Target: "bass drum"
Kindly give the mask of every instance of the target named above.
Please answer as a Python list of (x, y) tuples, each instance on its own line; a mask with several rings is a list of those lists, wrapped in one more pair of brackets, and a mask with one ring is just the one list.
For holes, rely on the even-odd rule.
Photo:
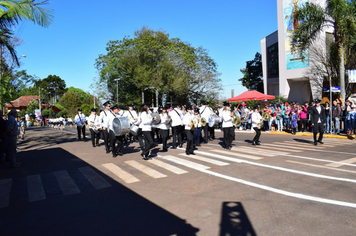
[(209, 120), (209, 127), (217, 127), (219, 124), (220, 120), (218, 116), (216, 115), (214, 115), (210, 117)]
[(129, 119), (126, 117), (117, 117), (113, 119), (112, 123), (113, 131), (115, 135), (115, 136), (119, 136), (124, 135), (130, 132), (130, 126)]
[(130, 129), (130, 133), (134, 136), (137, 136), (139, 128), (139, 126), (135, 125), (131, 125)]

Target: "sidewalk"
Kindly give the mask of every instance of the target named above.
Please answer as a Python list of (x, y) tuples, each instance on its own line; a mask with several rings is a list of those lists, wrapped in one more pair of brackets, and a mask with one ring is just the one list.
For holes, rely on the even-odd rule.
[[(323, 138), (332, 138), (345, 139), (349, 139), (353, 140), (355, 139), (355, 135), (349, 136), (347, 134), (341, 133), (339, 135), (335, 134), (328, 134), (324, 133)], [(288, 135), (292, 136), (292, 134), (288, 132), (283, 131), (281, 132), (273, 131), (269, 131), (269, 134), (287, 135)], [(297, 132), (295, 136), (313, 136), (313, 133), (311, 132)], [(235, 130), (236, 133), (254, 133), (254, 131), (252, 130), (241, 131), (239, 130)], [(264, 134), (266, 132), (264, 131), (260, 131)]]

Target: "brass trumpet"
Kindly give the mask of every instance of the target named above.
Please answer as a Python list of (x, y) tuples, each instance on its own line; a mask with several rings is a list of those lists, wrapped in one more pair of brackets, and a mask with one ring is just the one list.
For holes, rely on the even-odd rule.
[(201, 124), (203, 127), (206, 126), (207, 123), (205, 118), (203, 116), (201, 119)]
[(241, 119), (239, 117), (235, 116), (232, 121), (233, 125), (236, 127), (240, 126), (241, 124)]

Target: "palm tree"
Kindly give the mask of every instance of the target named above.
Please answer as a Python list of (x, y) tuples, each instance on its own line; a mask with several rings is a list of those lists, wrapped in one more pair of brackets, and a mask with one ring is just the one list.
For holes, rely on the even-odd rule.
[(296, 18), (300, 20), (299, 24), (296, 28), (292, 36), (292, 44), (291, 46), (293, 51), (298, 50), (302, 53), (310, 46), (319, 39), (320, 33), (328, 29), (333, 29), (333, 34), (336, 46), (338, 50), (339, 63), (339, 72), (341, 92), (342, 99), (345, 99), (345, 62), (344, 58), (345, 48), (348, 38), (356, 36), (356, 23), (355, 18), (356, 16), (355, 12), (356, 0), (325, 0), (325, 8), (312, 3), (307, 3), (297, 11)]
[(52, 22), (53, 18), (52, 9), (41, 7), (45, 5), (49, 4), (48, 0), (37, 2), (34, 0), (1, 0), (0, 3), (0, 87), (0, 103), (2, 109), (4, 102), (2, 98), (3, 93), (2, 78), (2, 69), (1, 69), (3, 61), (2, 56), (3, 47), (5, 47), (9, 52), (14, 62), (19, 65), (18, 57), (14, 48), (13, 44), (11, 44), (12, 34), (11, 28), (15, 26), (20, 22), (24, 20), (28, 20), (33, 22), (43, 27), (48, 27)]

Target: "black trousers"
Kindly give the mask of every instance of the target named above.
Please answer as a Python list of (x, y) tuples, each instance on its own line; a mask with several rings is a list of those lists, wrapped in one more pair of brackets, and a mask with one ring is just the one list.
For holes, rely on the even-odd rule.
[(182, 126), (175, 126), (173, 127), (172, 128), (173, 143), (172, 145), (173, 147), (177, 147), (177, 137), (178, 139), (178, 145), (182, 145), (183, 144), (182, 135)]
[[(122, 152), (123, 146), (123, 142), (124, 136), (115, 136), (114, 132), (111, 130), (109, 131), (110, 141), (110, 145), (112, 150), (112, 154), (115, 155), (118, 153)], [(117, 142), (117, 146), (116, 144)]]
[(202, 128), (204, 132), (204, 134), (203, 139), (204, 143), (208, 143), (209, 135), (209, 127), (207, 123), (206, 125), (202, 127)]
[(92, 144), (93, 146), (94, 147), (99, 144), (100, 134), (101, 131), (96, 132), (98, 133), (94, 132), (94, 130), (93, 129), (89, 129), (90, 131)]
[(167, 143), (169, 136), (169, 130), (160, 129), (160, 132), (159, 130), (162, 140), (163, 150), (166, 150), (167, 148)]
[(102, 136), (103, 138), (106, 151), (108, 152), (110, 151), (109, 142), (109, 133), (107, 129), (106, 127), (106, 129), (102, 131)]
[(148, 156), (149, 154), (149, 152), (153, 146), (154, 143), (152, 133), (151, 131), (143, 131), (143, 134), (145, 142), (144, 148), (142, 152), (143, 155)]
[(143, 135), (142, 128), (139, 128), (137, 132), (137, 139), (139, 143), (140, 148), (143, 148), (144, 146), (143, 139)]
[(78, 126), (77, 125), (77, 129), (78, 139), (81, 140), (81, 133), (83, 135), (83, 139), (85, 139), (85, 126), (80, 126), (82, 127)]
[(193, 153), (194, 149), (193, 138), (194, 134), (193, 136), (193, 131), (191, 130), (185, 130), (186, 138), (187, 138), (186, 149), (186, 153), (190, 153), (189, 154)]
[(215, 127), (210, 127), (208, 128), (209, 130), (209, 134), (210, 132), (209, 138), (214, 139), (215, 139)]
[[(313, 134), (314, 142), (321, 141), (322, 141), (323, 137), (324, 129), (324, 125), (322, 123), (318, 123), (314, 125), (313, 128)], [(320, 133), (319, 136), (318, 141), (317, 138), (317, 134)]]
[(307, 121), (309, 120), (305, 119), (301, 119), (302, 128), (302, 132), (307, 131)]
[(225, 127), (227, 128), (223, 128), (224, 140), (225, 149), (226, 148), (228, 148), (232, 146), (232, 144), (231, 146), (233, 140), (235, 136), (234, 127)]
[(261, 129), (259, 129), (256, 127), (252, 128), (254, 129), (256, 133), (254, 139), (253, 137), (253, 142), (257, 143), (257, 141), (258, 143), (261, 135)]

